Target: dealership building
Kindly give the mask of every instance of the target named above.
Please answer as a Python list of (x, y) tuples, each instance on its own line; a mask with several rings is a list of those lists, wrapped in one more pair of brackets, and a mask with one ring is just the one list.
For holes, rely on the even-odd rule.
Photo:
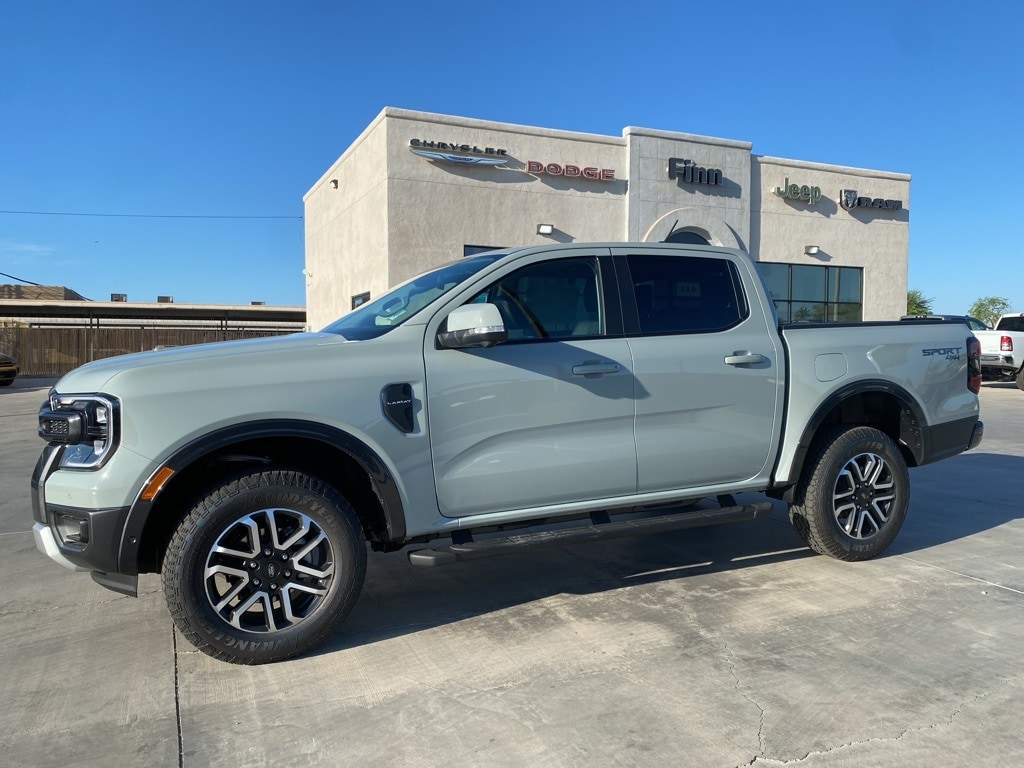
[(680, 242), (738, 247), (750, 253), (771, 289), (781, 319), (789, 322), (897, 319), (906, 309), (910, 175), (753, 154), (751, 142), (627, 126), (620, 137), (590, 134), (390, 108), (385, 108), (305, 195), (306, 291), (308, 323), (314, 330), (395, 285), (430, 268), (484, 250), (507, 246), (598, 241)]

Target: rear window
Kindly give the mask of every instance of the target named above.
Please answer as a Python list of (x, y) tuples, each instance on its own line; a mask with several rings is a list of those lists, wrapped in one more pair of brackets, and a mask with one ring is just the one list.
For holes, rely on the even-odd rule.
[(996, 330), (1002, 330), (1014, 332), (1024, 331), (1024, 317), (1018, 316), (1014, 316), (1010, 317), (1005, 317), (999, 320), (996, 327)]

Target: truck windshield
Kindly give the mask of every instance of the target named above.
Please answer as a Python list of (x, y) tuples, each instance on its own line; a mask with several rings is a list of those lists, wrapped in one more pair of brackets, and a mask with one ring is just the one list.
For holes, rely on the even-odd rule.
[(492, 251), (459, 260), (418, 276), (396, 287), (377, 299), (355, 309), (324, 328), (323, 332), (337, 334), (349, 340), (364, 340), (376, 338), (405, 322), (434, 300), (485, 267), (505, 255), (508, 251)]

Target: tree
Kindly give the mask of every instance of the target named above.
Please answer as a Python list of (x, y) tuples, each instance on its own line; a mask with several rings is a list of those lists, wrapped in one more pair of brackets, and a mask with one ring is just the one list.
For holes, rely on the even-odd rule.
[(925, 298), (923, 292), (917, 289), (910, 289), (907, 294), (907, 315), (930, 314), (933, 312), (932, 306), (933, 298)]
[(983, 297), (978, 299), (972, 304), (968, 310), (968, 314), (981, 320), (990, 326), (994, 326), (1001, 315), (1007, 313), (1010, 308), (1010, 303), (1006, 298), (1000, 297)]

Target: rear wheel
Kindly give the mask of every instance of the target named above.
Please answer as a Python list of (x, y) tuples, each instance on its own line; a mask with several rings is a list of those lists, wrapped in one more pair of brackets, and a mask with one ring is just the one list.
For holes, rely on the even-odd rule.
[(173, 535), (162, 567), (162, 582), (169, 611), (177, 627), (199, 649), (217, 659), (240, 664), (273, 662), (298, 655), (322, 643), (346, 617), (358, 597), (365, 575), (366, 551), (362, 530), (354, 510), (334, 488), (306, 474), (288, 471), (259, 471), (238, 477), (213, 490), (192, 509)]
[(805, 472), (795, 495), (796, 502), (790, 507), (790, 518), (797, 531), (813, 551), (847, 561), (865, 560), (878, 555), (891, 544), (903, 524), (909, 504), (909, 475), (904, 458), (891, 438), (879, 430), (866, 427), (840, 427), (820, 436), (812, 446)]
[(1021, 390), (1024, 390), (1024, 366), (1017, 373), (1015, 378), (1017, 387)]

